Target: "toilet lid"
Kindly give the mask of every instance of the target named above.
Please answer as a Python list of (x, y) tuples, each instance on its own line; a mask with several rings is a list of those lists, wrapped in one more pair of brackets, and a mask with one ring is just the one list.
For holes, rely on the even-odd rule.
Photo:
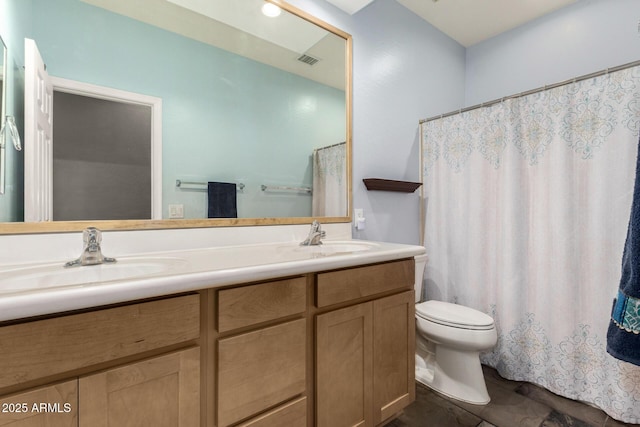
[(469, 329), (490, 329), (494, 327), (494, 322), (493, 318), (486, 314), (474, 309), (456, 304), (439, 301), (427, 301), (416, 305), (416, 314), (421, 317), (432, 322), (455, 327)]

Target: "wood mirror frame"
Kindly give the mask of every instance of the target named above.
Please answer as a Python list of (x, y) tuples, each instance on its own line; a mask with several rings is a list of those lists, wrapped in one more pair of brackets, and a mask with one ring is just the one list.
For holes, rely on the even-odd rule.
[(94, 220), (72, 221), (22, 222), (0, 222), (0, 235), (70, 232), (80, 231), (87, 227), (92, 226), (104, 230), (142, 230), (165, 229), (221, 227), (285, 225), (308, 224), (317, 219), (324, 223), (344, 223), (351, 222), (352, 200), (352, 58), (352, 39), (351, 35), (282, 0), (264, 0), (275, 4), (283, 9), (344, 39), (345, 43), (345, 93), (346, 115), (346, 145), (347, 157), (346, 168), (347, 190), (347, 215), (343, 217), (284, 217), (262, 218), (194, 219), (127, 220)]

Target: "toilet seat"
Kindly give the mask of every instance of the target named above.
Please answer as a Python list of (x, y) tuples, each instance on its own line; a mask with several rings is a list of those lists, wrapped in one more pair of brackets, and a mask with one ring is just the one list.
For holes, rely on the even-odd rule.
[(491, 316), (474, 309), (456, 304), (431, 300), (415, 305), (416, 315), (426, 320), (446, 326), (457, 328), (473, 330), (489, 330), (494, 328), (494, 321)]

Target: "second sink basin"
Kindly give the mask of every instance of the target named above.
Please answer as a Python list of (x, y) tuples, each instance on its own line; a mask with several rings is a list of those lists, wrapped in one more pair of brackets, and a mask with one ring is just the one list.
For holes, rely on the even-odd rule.
[(354, 240), (336, 241), (324, 240), (321, 245), (303, 246), (296, 246), (294, 250), (299, 252), (315, 254), (321, 256), (341, 255), (371, 250), (380, 245), (374, 242), (360, 241)]
[(65, 268), (62, 263), (58, 264), (48, 264), (30, 267), (12, 269), (0, 273), (0, 293), (13, 292), (28, 289), (38, 289), (87, 284), (142, 277), (162, 273), (166, 273), (187, 262), (179, 258), (153, 258), (131, 258), (121, 259), (114, 263), (108, 263), (97, 265)]

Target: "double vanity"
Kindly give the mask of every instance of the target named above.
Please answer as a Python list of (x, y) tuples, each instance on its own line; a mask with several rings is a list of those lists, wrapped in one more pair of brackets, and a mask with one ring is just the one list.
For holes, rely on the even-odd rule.
[[(0, 144), (9, 150), (0, 172), (8, 176), (0, 233), (0, 426), (98, 427), (178, 426), (329, 427), (382, 425), (414, 399), (414, 256), (424, 253), (424, 247), (352, 240), (352, 36), (281, 0), (269, 0), (284, 12), (277, 26), (265, 16), (261, 24), (271, 31), (288, 29), (276, 38), (286, 44), (260, 39), (253, 6), (262, 7), (264, 2), (224, 0), (229, 6), (215, 9), (238, 11), (238, 28), (172, 1), (148, 0), (144, 7), (128, 8), (129, 1), (49, 0), (0, 2), (13, 31), (3, 34), (9, 47), (4, 82), (10, 84), (7, 114), (23, 117), (25, 156), (11, 154), (18, 144)], [(139, 156), (131, 156), (132, 144), (108, 134), (104, 159), (116, 154), (114, 141), (120, 141), (126, 161), (114, 169), (96, 168), (94, 150), (75, 150), (91, 157), (73, 156), (56, 165), (59, 181), (79, 185), (55, 192), (41, 166), (54, 161), (26, 154), (37, 141), (30, 126), (40, 101), (25, 83), (38, 81), (38, 87), (53, 87), (58, 101), (64, 91), (84, 97), (144, 105), (152, 111), (151, 140), (143, 139)], [(310, 184), (313, 153), (336, 146), (345, 148), (341, 167), (329, 175), (341, 183), (323, 209), (315, 209), (313, 197), (323, 193), (298, 184)], [(239, 181), (238, 217), (206, 219), (208, 182)], [(82, 241), (74, 233), (99, 221), (99, 227), (111, 232), (102, 257), (95, 266), (69, 248)], [(45, 72), (22, 63), (35, 44), (53, 77), (51, 84), (41, 82)], [(306, 247), (299, 233), (314, 217), (327, 224), (329, 238), (315, 246), (324, 234), (313, 226)], [(84, 148), (104, 124), (91, 128), (89, 137), (79, 137)], [(150, 213), (140, 214), (127, 205), (140, 201)], [(169, 185), (184, 178), (197, 188)], [(315, 55), (322, 59), (311, 69), (305, 60)], [(83, 52), (83, 66), (76, 70), (76, 52)], [(122, 170), (136, 170), (134, 179), (122, 176)], [(276, 191), (266, 193), (264, 183), (277, 184)], [(109, 191), (102, 190), (105, 183), (122, 183)], [(76, 205), (67, 195), (83, 195)], [(65, 210), (57, 214), (52, 201)], [(90, 177), (75, 174), (88, 169)], [(50, 148), (30, 152), (53, 153)]]
[(414, 399), (414, 256), (425, 252), (423, 247), (351, 240), (325, 241), (319, 246), (300, 246), (298, 242), (219, 247), (119, 257), (115, 263), (65, 268), (62, 263), (29, 265), (0, 266), (0, 426), (20, 420), (16, 425), (99, 426), (376, 426), (392, 418)]

